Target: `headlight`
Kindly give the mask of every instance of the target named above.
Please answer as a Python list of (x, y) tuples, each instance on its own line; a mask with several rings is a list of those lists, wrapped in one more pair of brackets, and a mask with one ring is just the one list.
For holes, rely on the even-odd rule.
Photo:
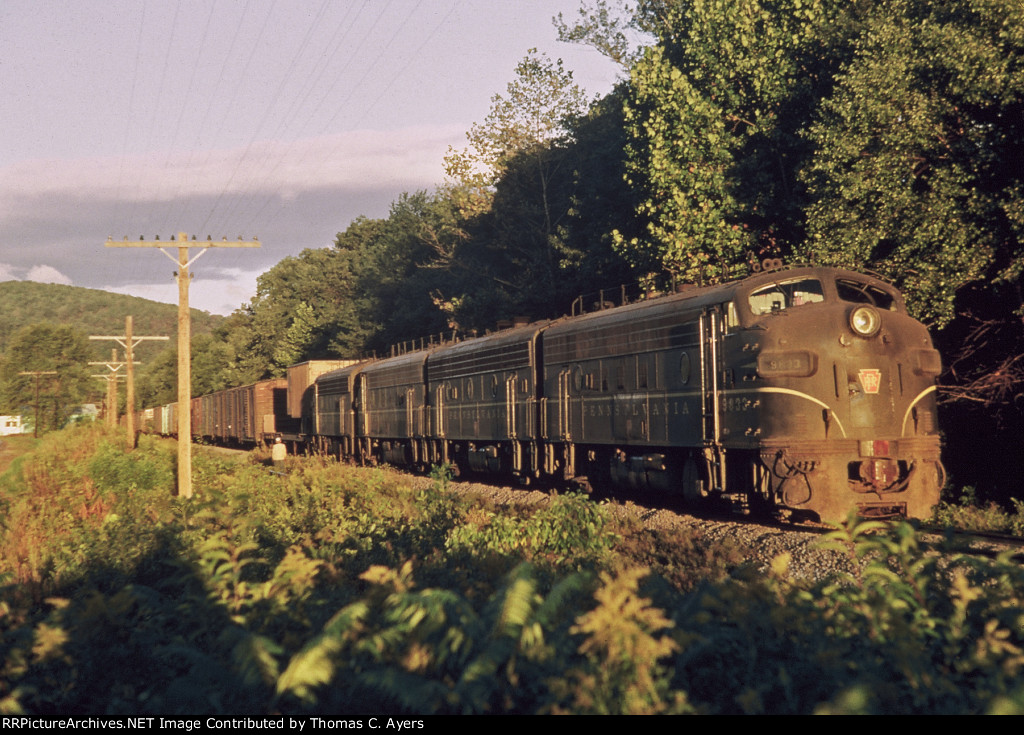
[(862, 337), (870, 337), (875, 335), (879, 331), (881, 324), (881, 319), (877, 310), (869, 306), (859, 306), (851, 311), (849, 317), (849, 323), (852, 330), (858, 335)]

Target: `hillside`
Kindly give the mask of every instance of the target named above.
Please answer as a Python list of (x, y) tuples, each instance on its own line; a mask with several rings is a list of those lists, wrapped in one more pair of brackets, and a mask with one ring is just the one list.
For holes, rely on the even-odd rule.
[[(124, 333), (125, 317), (131, 315), (134, 319), (134, 332), (139, 335), (167, 335), (173, 341), (176, 334), (177, 306), (136, 297), (79, 287), (23, 281), (0, 282), (0, 314), (4, 315), (0, 323), (0, 355), (4, 351), (11, 336), (24, 326), (44, 322), (70, 325), (89, 335), (120, 335)], [(225, 317), (192, 309), (192, 335), (211, 332)], [(107, 355), (114, 342), (97, 342), (98, 354)], [(155, 343), (157, 350), (165, 348), (167, 343)]]

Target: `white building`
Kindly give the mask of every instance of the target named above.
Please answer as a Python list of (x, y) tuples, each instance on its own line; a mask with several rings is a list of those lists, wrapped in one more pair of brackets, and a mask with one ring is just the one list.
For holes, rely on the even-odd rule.
[(21, 416), (15, 416), (5, 415), (0, 417), (0, 436), (5, 436), (9, 435), (26, 433), (28, 429), (23, 421)]

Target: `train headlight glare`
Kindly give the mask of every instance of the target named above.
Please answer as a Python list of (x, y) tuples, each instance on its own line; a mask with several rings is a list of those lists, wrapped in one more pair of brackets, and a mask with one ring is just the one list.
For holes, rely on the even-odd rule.
[(850, 311), (849, 323), (852, 330), (858, 335), (864, 337), (870, 337), (874, 335), (879, 331), (881, 324), (881, 319), (877, 310), (869, 306), (860, 306)]

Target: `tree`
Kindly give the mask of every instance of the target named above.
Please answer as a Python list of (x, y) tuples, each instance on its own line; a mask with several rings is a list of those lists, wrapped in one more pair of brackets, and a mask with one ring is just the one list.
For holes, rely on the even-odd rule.
[(639, 272), (664, 270), (674, 275), (693, 279), (710, 264), (737, 261), (752, 242), (741, 226), (741, 206), (729, 176), (735, 157), (723, 110), (713, 100), (706, 98), (669, 58), (664, 48), (654, 47), (631, 71), (631, 96), (625, 107), (627, 180), (639, 198), (636, 215), (644, 223), (643, 234), (628, 239), (617, 230), (616, 245)]
[(748, 251), (878, 270), (894, 277), (905, 290), (917, 316), (939, 327), (953, 318), (957, 293), (976, 280), (1019, 284), (1022, 271), (1019, 242), (1024, 231), (1024, 186), (1021, 175), (1024, 80), (1024, 5), (1003, 0), (888, 0), (874, 3), (827, 0), (719, 2), (715, 0), (641, 0), (633, 25), (653, 32), (659, 41), (633, 66), (626, 103), (627, 175), (635, 196), (639, 232), (618, 233), (617, 246), (637, 267), (688, 275), (721, 261), (737, 261)]
[(1024, 168), (1024, 5), (1006, 0), (771, 1), (641, 0), (634, 23), (659, 39), (632, 68), (625, 105), (626, 173), (635, 203), (635, 220), (617, 233), (617, 248), (638, 268), (692, 276), (699, 266), (741, 258), (745, 250), (882, 272), (904, 289), (911, 311), (932, 327), (947, 366), (940, 395), (947, 438), (965, 449), (949, 454), (993, 466), (1002, 477), (984, 481), (977, 465), (969, 469), (972, 480), (1004, 493), (1018, 472), (1006, 470), (1006, 458), (1020, 457), (1020, 398), (1024, 388), (1024, 365), (1019, 359), (1024, 309)]
[(849, 56), (808, 135), (816, 150), (803, 176), (812, 198), (807, 211), (808, 240), (802, 251), (826, 263), (870, 268), (891, 276), (906, 293), (910, 310), (934, 328), (946, 369), (940, 390), (940, 417), (950, 449), (944, 461), (958, 484), (975, 486), (979, 498), (1004, 500), (1021, 494), (1016, 479), (1024, 469), (1021, 449), (1024, 366), (1022, 361), (1024, 298), (1024, 109), (1024, 5), (998, 0), (888, 0), (860, 14)]
[(366, 347), (380, 353), (386, 352), (390, 346), (402, 341), (434, 335), (458, 326), (454, 320), (457, 307), (444, 297), (463, 290), (456, 286), (474, 277), (463, 260), (457, 257), (458, 248), (467, 238), (452, 187), (447, 187), (434, 194), (423, 192), (402, 195), (392, 206), (388, 219), (383, 222), (376, 236), (365, 243), (359, 263), (357, 289), (364, 297), (363, 317), (376, 326), (376, 332), (367, 338)]
[(557, 292), (564, 249), (563, 228), (570, 203), (573, 174), (571, 149), (573, 123), (586, 111), (587, 99), (561, 61), (554, 61), (532, 49), (517, 67), (515, 79), (507, 86), (506, 94), (493, 96), (491, 110), (482, 124), (474, 124), (467, 136), (470, 145), (462, 151), (450, 151), (445, 163), (449, 177), (458, 183), (455, 199), (469, 236), (459, 247), (458, 260), (473, 266), (474, 278), (462, 281), (463, 292), (444, 295), (444, 302), (461, 304), (456, 320), (479, 327), (492, 325), (495, 318), (509, 318), (511, 309), (525, 308), (535, 314), (545, 296)]
[(507, 169), (513, 159), (525, 153), (537, 155), (537, 166), (544, 168), (544, 146), (566, 135), (566, 124), (586, 109), (587, 100), (582, 90), (572, 81), (572, 72), (565, 69), (562, 60), (554, 61), (532, 48), (517, 67), (515, 80), (508, 84), (505, 96), (497, 94), (492, 97), (492, 107), (483, 124), (474, 124), (466, 135), (470, 145), (461, 151), (450, 150), (445, 159), (447, 175), (461, 184), (483, 187), (493, 186)]
[(615, 7), (605, 0), (597, 0), (591, 5), (581, 4), (574, 23), (567, 22), (561, 12), (553, 21), (560, 41), (568, 43), (582, 43), (592, 47), (603, 55), (627, 69), (638, 60), (642, 52), (631, 40), (634, 31), (639, 30), (640, 17), (637, 12), (632, 12), (621, 6)]
[(552, 178), (558, 174), (557, 144), (567, 139), (568, 125), (586, 109), (586, 97), (560, 59), (556, 62), (532, 49), (517, 67), (515, 79), (508, 84), (505, 96), (498, 94), (493, 97), (491, 110), (483, 124), (474, 124), (467, 135), (470, 145), (461, 151), (450, 150), (445, 159), (447, 175), (460, 185), (459, 191), (468, 192), (462, 214), (469, 216), (486, 212), (492, 199), (493, 187), (513, 169), (528, 172), (533, 201), (542, 215), (533, 225), (533, 237), (546, 248), (554, 232), (556, 216), (551, 201)]
[(258, 278), (256, 295), (244, 309), (229, 336), (234, 345), (234, 357), (231, 367), (232, 383), (239, 384), (265, 378), (282, 376), (289, 365), (311, 359), (338, 357), (337, 340), (352, 331), (361, 332), (365, 329), (354, 315), (354, 276), (351, 262), (343, 252), (330, 248), (306, 249), (298, 256), (285, 258)]
[[(230, 387), (254, 382), (259, 378), (238, 373), (237, 331), (242, 323), (237, 314), (224, 321), (212, 334), (193, 335), (191, 347), (191, 396), (201, 396)], [(164, 405), (177, 401), (177, 345), (172, 344), (146, 363), (139, 372), (136, 393), (138, 407), (150, 407)]]
[[(631, 276), (628, 262), (615, 252), (612, 232), (631, 233), (634, 222), (635, 197), (626, 182), (623, 152), (626, 140), (623, 111), (624, 85), (619, 85), (614, 91), (591, 106), (587, 114), (576, 119), (571, 128), (573, 142), (567, 149), (567, 165), (572, 169), (572, 181), (568, 184), (565, 216), (560, 220), (559, 257), (560, 295), (573, 299), (583, 292), (620, 285), (630, 280)], [(555, 304), (561, 309), (554, 314), (565, 313), (565, 304)]]
[[(42, 323), (24, 327), (11, 337), (2, 363), (3, 401), (6, 411), (24, 414), (35, 412), (36, 431), (49, 431), (63, 426), (75, 408), (86, 400), (91, 381), (88, 363), (91, 357), (87, 337), (71, 327)], [(22, 373), (55, 371), (55, 375), (27, 375)]]
[(824, 262), (872, 268), (894, 276), (907, 293), (912, 310), (930, 325), (942, 326), (954, 318), (956, 294), (967, 284), (982, 279), (994, 284), (1007, 283), (1020, 291), (1024, 224), (1024, 5), (996, 0), (890, 0), (862, 19), (862, 29), (853, 42), (853, 57), (836, 80), (834, 92), (822, 103), (819, 118), (808, 134), (816, 152), (804, 175), (813, 200), (807, 211), (808, 240), (803, 250)]
[(830, 70), (841, 59), (840, 46), (829, 47), (837, 5), (823, 0), (788, 3), (747, 1), (736, 3), (696, 0), (687, 3), (653, 0), (641, 3), (637, 25), (654, 33), (658, 40), (632, 68), (625, 107), (627, 178), (635, 193), (640, 233), (617, 232), (617, 248), (641, 270), (664, 271), (687, 278), (745, 259), (748, 250), (760, 256), (786, 254), (802, 237), (802, 194), (796, 175), (810, 147), (800, 134), (813, 118), (816, 100), (831, 78)]

